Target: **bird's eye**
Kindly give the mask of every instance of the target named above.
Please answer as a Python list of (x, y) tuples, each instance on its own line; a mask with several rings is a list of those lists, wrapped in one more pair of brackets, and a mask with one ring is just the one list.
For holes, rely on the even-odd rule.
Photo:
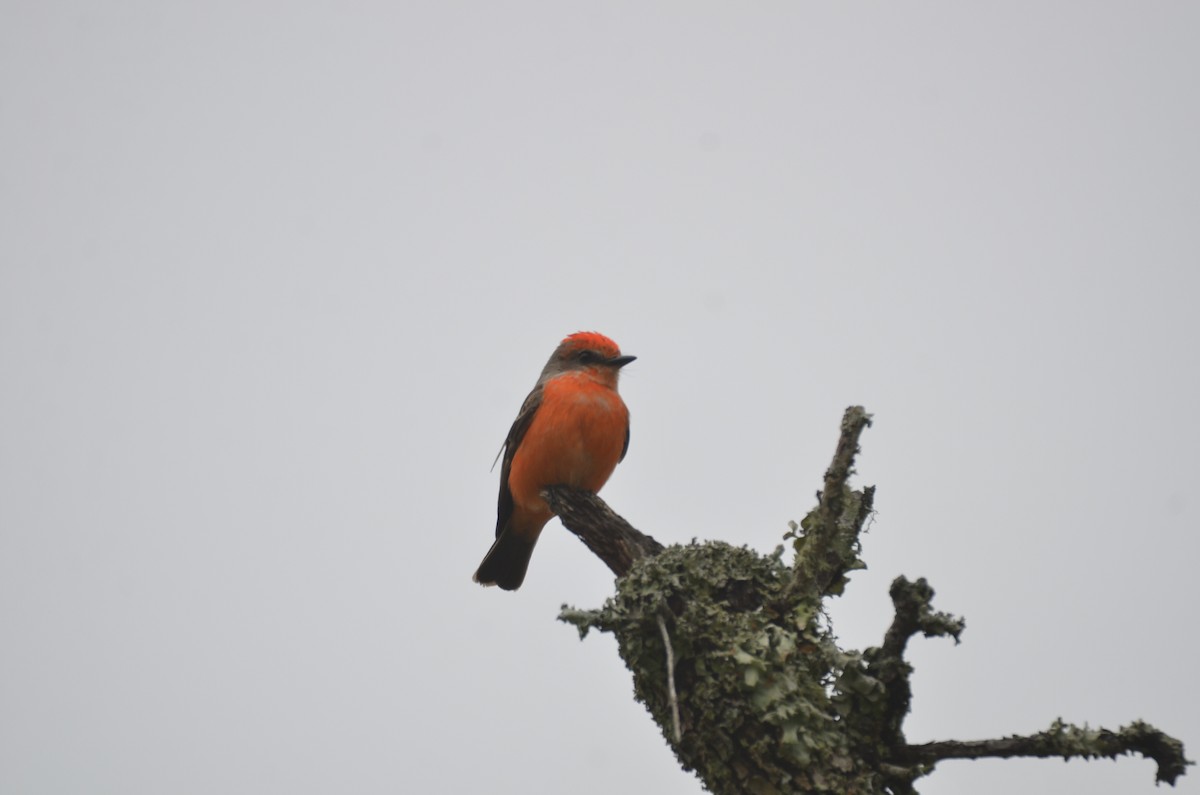
[(578, 353), (578, 358), (581, 363), (588, 363), (596, 361), (598, 357), (594, 351), (585, 349)]

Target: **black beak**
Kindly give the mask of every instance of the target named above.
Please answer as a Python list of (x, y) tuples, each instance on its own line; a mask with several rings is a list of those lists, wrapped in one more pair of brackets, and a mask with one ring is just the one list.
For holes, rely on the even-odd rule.
[(637, 356), (627, 355), (610, 358), (606, 363), (618, 369), (623, 367), (636, 360)]

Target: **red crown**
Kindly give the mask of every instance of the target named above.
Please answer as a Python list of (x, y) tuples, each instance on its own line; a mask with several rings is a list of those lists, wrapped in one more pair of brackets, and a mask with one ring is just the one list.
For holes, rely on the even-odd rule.
[(599, 333), (583, 331), (571, 334), (562, 341), (562, 345), (571, 350), (587, 349), (597, 351), (609, 358), (620, 356), (620, 349), (613, 340)]

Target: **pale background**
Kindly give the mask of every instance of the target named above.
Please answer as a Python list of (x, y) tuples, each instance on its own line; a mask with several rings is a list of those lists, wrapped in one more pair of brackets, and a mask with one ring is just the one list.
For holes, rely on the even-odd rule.
[[(667, 543), (715, 537), (769, 551), (812, 504), (845, 405), (862, 402), (878, 419), (865, 438), (858, 483), (877, 483), (879, 515), (865, 544), (869, 564), (834, 610), (841, 639), (858, 648), (878, 642), (891, 615), (886, 586), (897, 573), (931, 578), (940, 608), (967, 616), (963, 645), (917, 639), (912, 741), (1039, 731), (1055, 717), (1113, 727), (1141, 716), (1200, 750), (1200, 702), (1195, 679), (1200, 446), (1197, 295), (1200, 282), (1200, 5), (1182, 2), (812, 4), (806, 3), (2, 2), (0, 28), (0, 793), (698, 793), (639, 704), (609, 636), (586, 639), (554, 619), (561, 603), (596, 607), (613, 588), (607, 569), (553, 522), (518, 594), (481, 589), (468, 579), (492, 539), (498, 474), (488, 468), (521, 401), (559, 338), (582, 328), (605, 332), (638, 357), (621, 384), (634, 418), (632, 448), (603, 495), (637, 526)], [(920, 787), (927, 793), (1155, 792), (1152, 763), (1137, 760), (947, 763)], [(1199, 792), (1195, 769), (1177, 791)]]

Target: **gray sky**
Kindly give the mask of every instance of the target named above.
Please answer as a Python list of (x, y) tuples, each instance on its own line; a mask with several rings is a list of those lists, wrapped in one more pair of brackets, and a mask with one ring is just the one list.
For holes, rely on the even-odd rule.
[[(576, 329), (602, 330), (639, 358), (621, 384), (633, 416), (632, 448), (603, 494), (632, 523), (667, 543), (714, 537), (768, 551), (811, 506), (845, 405), (862, 402), (878, 419), (865, 438), (859, 481), (879, 486), (867, 563), (833, 613), (842, 640), (858, 648), (878, 642), (891, 615), (886, 586), (897, 573), (931, 578), (939, 607), (967, 617), (964, 644), (918, 640), (910, 740), (979, 738), (1040, 730), (1056, 717), (1114, 727), (1140, 716), (1200, 749), (1200, 697), (1194, 683), (1200, 400), (1196, 369), (1200, 251), (1200, 11), (1194, 3), (646, 4), (4, 2), (0, 15), (0, 791), (7, 793), (697, 793), (639, 704), (609, 636), (586, 639), (554, 620), (561, 603), (596, 607), (613, 589), (606, 568), (552, 522), (519, 593), (480, 589), (469, 578), (492, 539), (498, 474), (488, 469), (518, 407), (556, 341)], [(1154, 792), (1152, 763), (1126, 761), (946, 763), (921, 792)], [(1198, 792), (1194, 770), (1177, 791)]]

